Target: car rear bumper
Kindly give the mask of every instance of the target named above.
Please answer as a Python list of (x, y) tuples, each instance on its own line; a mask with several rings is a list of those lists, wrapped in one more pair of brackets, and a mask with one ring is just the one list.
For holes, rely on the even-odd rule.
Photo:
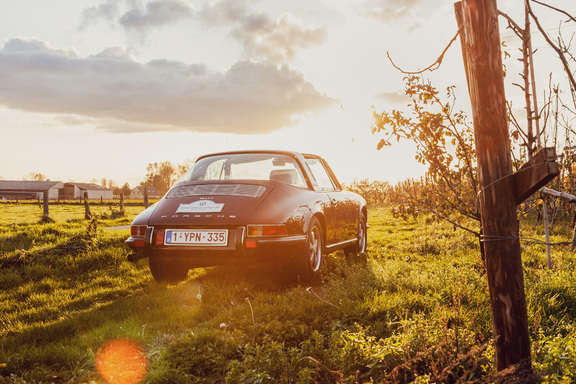
[(230, 231), (229, 240), (227, 246), (190, 246), (158, 245), (153, 244), (155, 232), (153, 228), (149, 228), (144, 238), (129, 237), (124, 243), (135, 252), (132, 258), (136, 260), (148, 257), (176, 260), (191, 267), (201, 267), (232, 264), (261, 263), (273, 263), (291, 258), (301, 253), (306, 245), (306, 235), (275, 237), (246, 237), (244, 227), (239, 227)]

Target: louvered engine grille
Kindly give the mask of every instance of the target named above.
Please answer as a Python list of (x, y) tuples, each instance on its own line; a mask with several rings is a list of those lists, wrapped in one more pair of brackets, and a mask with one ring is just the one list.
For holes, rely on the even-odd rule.
[(205, 184), (203, 185), (196, 185), (176, 187), (168, 193), (167, 198), (172, 198), (194, 196), (237, 196), (252, 197), (256, 198), (261, 196), (266, 191), (266, 187), (257, 185), (239, 184)]

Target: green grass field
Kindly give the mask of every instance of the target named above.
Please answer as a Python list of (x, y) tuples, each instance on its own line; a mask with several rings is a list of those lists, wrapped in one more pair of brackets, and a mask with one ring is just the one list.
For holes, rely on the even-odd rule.
[[(321, 284), (311, 287), (281, 285), (273, 273), (256, 268), (213, 268), (192, 270), (187, 281), (174, 286), (154, 283), (144, 259), (133, 265), (125, 260), (129, 251), (123, 244), (130, 231), (106, 228), (126, 225), (143, 207), (127, 207), (127, 218), (86, 221), (82, 206), (50, 206), (50, 213), (56, 222), (41, 224), (42, 208), (37, 205), (0, 204), (0, 383), (101, 383), (110, 382), (181, 383), (361, 383), (495, 382), (488, 288), (475, 237), (424, 217), (407, 221), (393, 217), (386, 208), (372, 208), (369, 212), (369, 252), (349, 261), (339, 252), (327, 258)], [(554, 270), (546, 269), (545, 247), (531, 241), (522, 241), (534, 371), (547, 383), (576, 382), (576, 303), (575, 254), (566, 247), (553, 249)], [(542, 238), (540, 228), (528, 222), (522, 224), (522, 238)], [(572, 233), (557, 227), (554, 242), (569, 239)]]
[[(0, 203), (0, 225), (19, 224), (32, 224), (37, 223), (42, 219), (43, 213), (43, 206), (41, 201), (38, 205), (30, 203), (20, 204)], [(85, 214), (83, 205), (77, 204), (49, 204), (49, 216), (58, 222), (71, 222), (84, 220)], [(134, 217), (143, 210), (143, 206), (126, 205), (124, 208), (126, 214), (126, 218), (121, 220), (122, 225), (129, 224)], [(90, 209), (92, 214), (103, 216), (110, 216), (111, 210), (110, 206), (104, 205), (91, 205)], [(112, 209), (119, 209), (115, 207)]]

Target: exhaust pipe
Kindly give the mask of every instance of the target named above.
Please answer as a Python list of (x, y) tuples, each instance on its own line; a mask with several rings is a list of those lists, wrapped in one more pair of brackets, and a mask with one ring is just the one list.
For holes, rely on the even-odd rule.
[(141, 259), (143, 259), (149, 257), (146, 252), (140, 252), (136, 253), (132, 253), (127, 256), (127, 260), (130, 262), (134, 263)]

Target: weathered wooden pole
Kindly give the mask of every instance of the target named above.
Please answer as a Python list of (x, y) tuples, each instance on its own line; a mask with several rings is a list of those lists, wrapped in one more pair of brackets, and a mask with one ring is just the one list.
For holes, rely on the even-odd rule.
[(496, 367), (499, 371), (519, 362), (530, 365), (530, 343), (527, 320), (527, 314), (519, 237), (519, 225), (516, 212), (516, 195), (512, 168), (502, 65), (496, 0), (464, 0), (454, 5), (459, 25), (463, 56), (472, 108), (480, 188), (479, 199), (482, 221), (482, 243), (485, 254), (486, 270), (489, 288), (496, 359)]
[(43, 216), (45, 217), (49, 217), (49, 193), (48, 191), (44, 191), (43, 194)]
[(86, 191), (83, 198), (84, 200), (85, 215), (85, 219), (88, 220), (92, 219), (92, 217), (88, 200), (88, 194)]
[(148, 208), (149, 204), (149, 199), (148, 190), (147, 186), (144, 186), (144, 207), (147, 208)]

